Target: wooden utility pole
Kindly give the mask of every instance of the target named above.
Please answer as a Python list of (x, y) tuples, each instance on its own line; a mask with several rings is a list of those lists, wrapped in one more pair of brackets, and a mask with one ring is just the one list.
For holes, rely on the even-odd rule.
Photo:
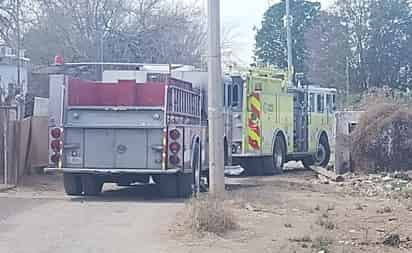
[(218, 194), (224, 192), (225, 188), (224, 177), (224, 128), (223, 105), (223, 89), (221, 53), (220, 38), (220, 0), (208, 0), (208, 106), (209, 128), (209, 154), (210, 192), (213, 194)]

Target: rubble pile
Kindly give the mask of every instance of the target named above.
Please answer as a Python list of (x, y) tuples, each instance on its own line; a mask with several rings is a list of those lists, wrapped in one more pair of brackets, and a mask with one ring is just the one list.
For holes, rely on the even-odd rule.
[(412, 169), (412, 112), (408, 104), (401, 103), (394, 99), (382, 98), (380, 99), (369, 100), (369, 104), (365, 106), (365, 110), (355, 130), (352, 134), (351, 154), (354, 165), (353, 167), (355, 171), (361, 171), (371, 173), (382, 171), (388, 172), (409, 170)]
[(345, 183), (341, 184), (343, 192), (347, 193), (369, 197), (376, 197), (403, 198), (412, 199), (412, 173), (395, 172), (390, 174), (373, 174), (361, 176), (352, 174), (345, 175)]

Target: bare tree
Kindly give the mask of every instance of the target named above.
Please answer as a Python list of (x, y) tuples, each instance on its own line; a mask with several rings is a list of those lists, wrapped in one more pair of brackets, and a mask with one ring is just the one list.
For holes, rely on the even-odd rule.
[[(34, 62), (47, 62), (54, 54), (59, 53), (63, 54), (71, 60), (94, 60), (98, 58), (98, 47), (105, 36), (115, 32), (122, 26), (125, 21), (123, 19), (125, 8), (125, 4), (123, 0), (53, 0), (38, 0), (39, 5), (38, 20), (36, 26), (32, 26), (26, 34), (25, 45)], [(47, 56), (47, 60), (43, 59)]]
[(104, 60), (113, 61), (141, 61), (157, 63), (170, 63), (174, 62), (195, 64), (199, 63), (204, 50), (205, 31), (202, 16), (202, 9), (196, 5), (180, 3), (173, 4), (166, 0), (137, 0), (133, 1), (117, 0), (40, 0), (40, 14), (38, 20), (38, 25), (32, 27), (26, 34), (25, 44), (29, 55), (35, 63), (48, 63), (55, 53), (62, 53), (66, 59), (75, 61), (99, 59), (99, 52), (104, 51)]

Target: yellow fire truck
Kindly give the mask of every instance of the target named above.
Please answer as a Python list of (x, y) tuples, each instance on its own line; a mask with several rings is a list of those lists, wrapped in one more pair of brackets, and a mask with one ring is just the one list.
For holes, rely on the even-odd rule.
[[(251, 70), (244, 84), (242, 112), (242, 141), (241, 148), (237, 148), (238, 152), (233, 155), (234, 161), (243, 164), (245, 168), (258, 167), (265, 168), (263, 173), (276, 173), (282, 171), (284, 164), (290, 161), (302, 161), (305, 166), (316, 165), (326, 167), (329, 163), (334, 152), (335, 118), (334, 114), (336, 107), (336, 89), (313, 86), (297, 85), (292, 87), (288, 86), (286, 73), (282, 72), (263, 70)], [(244, 163), (252, 161), (264, 161), (263, 166), (253, 166)]]

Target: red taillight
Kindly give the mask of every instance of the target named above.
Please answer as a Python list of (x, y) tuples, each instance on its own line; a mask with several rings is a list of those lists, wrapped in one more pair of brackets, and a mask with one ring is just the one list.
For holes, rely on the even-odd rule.
[(169, 157), (169, 160), (172, 165), (178, 165), (180, 162), (180, 158), (178, 157), (179, 156), (173, 155)]
[(51, 136), (56, 139), (60, 138), (62, 133), (61, 129), (59, 128), (55, 128), (51, 130)]
[(59, 140), (53, 140), (50, 145), (52, 149), (52, 150), (56, 151), (60, 151), (61, 149), (61, 141)]
[(56, 153), (51, 156), (51, 161), (56, 164), (60, 161), (60, 155)]
[(180, 151), (181, 147), (181, 145), (179, 143), (175, 142), (174, 142), (170, 144), (169, 147), (170, 151), (173, 153), (178, 153)]
[(180, 137), (180, 132), (176, 129), (174, 129), (170, 131), (169, 134), (170, 138), (173, 140), (178, 140)]

